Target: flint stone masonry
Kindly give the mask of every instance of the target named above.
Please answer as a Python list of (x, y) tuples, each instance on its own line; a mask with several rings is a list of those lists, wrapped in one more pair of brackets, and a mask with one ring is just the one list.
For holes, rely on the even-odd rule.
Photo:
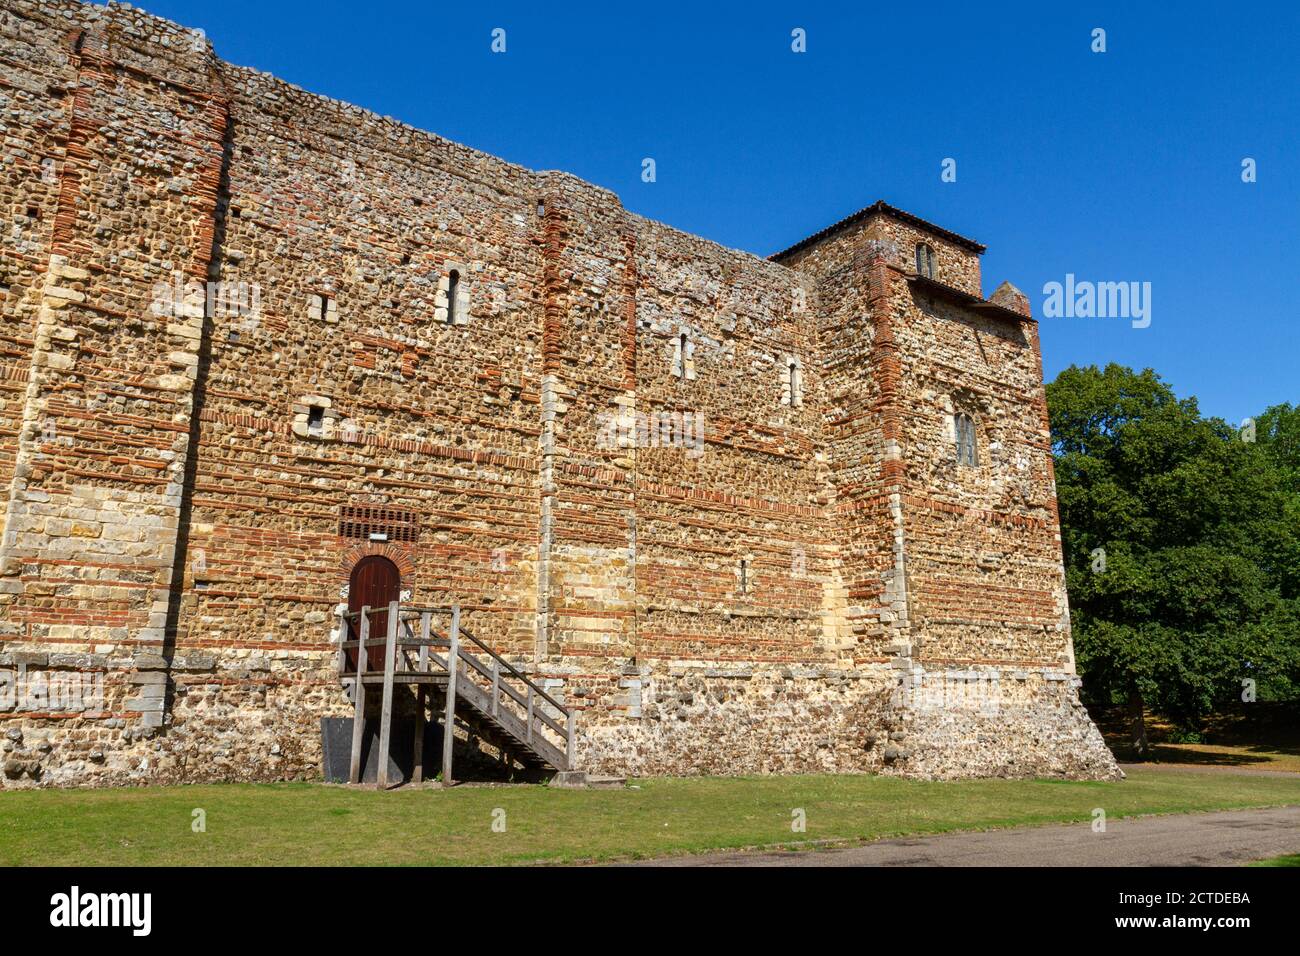
[[(0, 195), (10, 220), (0, 250), (0, 719), (4, 787), (319, 778), (322, 718), (351, 716), (331, 631), (357, 561), (380, 554), (398, 566), (403, 601), (462, 606), (466, 626), (578, 710), (578, 766), (591, 773), (652, 774), (858, 771), (929, 777), (1052, 775), (1103, 778), (1119, 772), (1077, 698), (1036, 324), (1024, 296), (1008, 284), (982, 299), (978, 244), (880, 202), (765, 261), (628, 213), (614, 195), (561, 172), (535, 172), (218, 59), (202, 35), (121, 4), (7, 0), (0, 8)], [(610, 419), (703, 423), (700, 448), (602, 437)], [(71, 675), (94, 678), (94, 705), (57, 709), (30, 686), (63, 688)], [(952, 422), (961, 413), (976, 422), (977, 465), (958, 464)], [(353, 536), (357, 515), (389, 508), (401, 531)], [(918, 242), (935, 250), (933, 278), (914, 274)]]

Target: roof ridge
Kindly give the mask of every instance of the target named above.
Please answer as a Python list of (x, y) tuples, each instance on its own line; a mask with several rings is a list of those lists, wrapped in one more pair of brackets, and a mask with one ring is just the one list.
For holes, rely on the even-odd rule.
[(825, 238), (873, 215), (884, 214), (902, 220), (979, 254), (986, 250), (986, 246), (974, 240), (951, 231), (881, 200), (851, 214), (781, 251), (771, 254), (768, 258), (774, 261), (815, 244)]

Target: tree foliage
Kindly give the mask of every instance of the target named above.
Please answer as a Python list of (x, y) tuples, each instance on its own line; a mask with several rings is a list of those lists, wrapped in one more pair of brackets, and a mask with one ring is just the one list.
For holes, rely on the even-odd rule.
[(1300, 410), (1285, 404), (1268, 409), (1255, 420), (1254, 436), (1219, 419), (1201, 417), (1195, 398), (1180, 399), (1152, 370), (1138, 372), (1113, 364), (1106, 367), (1067, 368), (1047, 388), (1072, 624), (1078, 664), (1090, 704), (1130, 704), (1138, 721), (1146, 708), (1155, 708), (1190, 729), (1215, 708), (1240, 699), (1251, 680), (1258, 700), (1291, 700), (1300, 696)]

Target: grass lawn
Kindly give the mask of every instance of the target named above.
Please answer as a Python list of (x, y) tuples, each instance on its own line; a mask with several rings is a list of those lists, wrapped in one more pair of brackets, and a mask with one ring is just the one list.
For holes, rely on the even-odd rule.
[(1285, 855), (1279, 857), (1263, 860), (1250, 864), (1251, 866), (1268, 867), (1300, 867), (1300, 855)]
[[(868, 776), (652, 779), (638, 782), (640, 789), (581, 791), (551, 789), (535, 785), (368, 791), (307, 783), (95, 790), (49, 790), (0, 793), (0, 865), (507, 864), (625, 858), (802, 841), (852, 841), (896, 835), (1053, 822), (1091, 821), (1093, 808), (1104, 808), (1109, 817), (1300, 803), (1300, 778), (1136, 770), (1123, 782), (1008, 781), (927, 782)], [(806, 833), (791, 832), (792, 810), (806, 811)], [(206, 832), (192, 832), (192, 810), (206, 811)], [(494, 810), (505, 810), (505, 832), (493, 832)]]

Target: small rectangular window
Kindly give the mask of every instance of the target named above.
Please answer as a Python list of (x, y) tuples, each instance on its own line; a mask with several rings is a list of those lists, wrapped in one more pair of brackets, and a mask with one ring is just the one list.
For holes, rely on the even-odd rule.
[(956, 445), (958, 465), (973, 466), (977, 464), (977, 454), (975, 428), (973, 420), (970, 416), (963, 414), (955, 416)]
[(447, 288), (447, 324), (452, 325), (456, 324), (460, 276), (458, 271), (454, 269), (449, 272)]
[(784, 393), (782, 397), (783, 404), (793, 407), (800, 407), (802, 403), (802, 385), (800, 360), (794, 357), (790, 357), (785, 360), (784, 375)]
[(935, 274), (935, 254), (933, 248), (923, 242), (916, 246), (916, 273), (922, 276), (933, 279)]
[(312, 294), (309, 298), (309, 315), (311, 319), (323, 322), (330, 321), (334, 318), (335, 308), (332, 298), (322, 294)]
[(308, 429), (311, 434), (319, 434), (323, 431), (324, 415), (325, 410), (323, 406), (314, 405), (309, 407), (308, 418)]
[(695, 377), (690, 373), (691, 363), (690, 355), (691, 351), (691, 344), (688, 332), (682, 330), (675, 341), (674, 346), (673, 364), (670, 372), (675, 376), (683, 379)]

